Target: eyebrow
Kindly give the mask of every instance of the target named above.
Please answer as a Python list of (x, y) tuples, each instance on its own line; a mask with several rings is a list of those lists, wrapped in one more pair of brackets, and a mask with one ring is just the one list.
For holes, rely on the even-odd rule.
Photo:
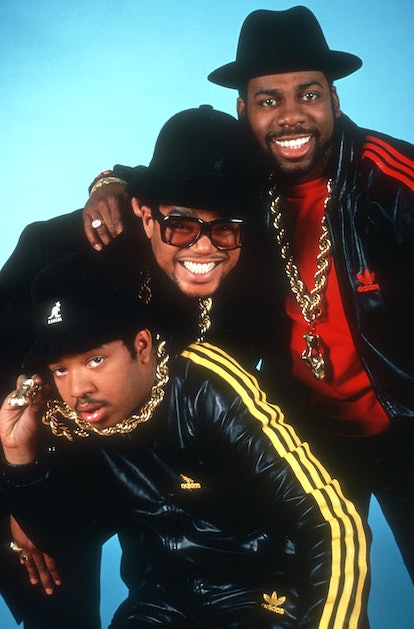
[(104, 349), (106, 345), (107, 345), (111, 342), (109, 340), (107, 343), (103, 343), (96, 347), (94, 347), (89, 350), (83, 351), (81, 352), (67, 353), (57, 357), (53, 360), (47, 363), (49, 369), (50, 369), (50, 365), (56, 365), (62, 363), (64, 358), (67, 356), (74, 356), (88, 354), (94, 354), (98, 351)]
[(175, 216), (192, 217), (189, 210), (185, 208), (181, 207), (178, 207), (174, 206), (168, 213), (166, 216), (170, 216), (173, 215)]
[[(262, 95), (273, 95), (275, 96), (283, 93), (283, 90), (276, 88), (265, 88), (255, 92), (253, 96), (256, 97)], [(298, 91), (309, 88), (313, 86), (318, 86), (322, 88), (325, 87), (320, 82), (316, 80), (312, 80), (296, 85), (295, 88)]]

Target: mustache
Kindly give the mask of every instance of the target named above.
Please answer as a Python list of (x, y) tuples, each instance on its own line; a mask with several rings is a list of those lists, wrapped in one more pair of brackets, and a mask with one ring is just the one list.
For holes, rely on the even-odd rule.
[(311, 135), (319, 138), (319, 132), (315, 129), (307, 129), (303, 127), (297, 126), (299, 127), (289, 127), (283, 128), (277, 132), (270, 132), (267, 136), (268, 141), (282, 139), (299, 135)]
[(84, 397), (82, 398), (77, 398), (75, 403), (74, 406), (74, 410), (78, 410), (79, 408), (80, 407), (88, 405), (89, 406), (106, 406), (106, 401), (104, 400), (97, 399), (88, 397)]

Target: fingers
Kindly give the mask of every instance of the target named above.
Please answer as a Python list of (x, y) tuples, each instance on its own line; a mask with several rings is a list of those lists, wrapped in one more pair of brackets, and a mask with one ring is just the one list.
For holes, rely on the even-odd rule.
[(92, 247), (99, 251), (107, 245), (123, 231), (124, 227), (124, 221), (123, 216), (126, 211), (130, 210), (130, 204), (128, 195), (124, 191), (124, 185), (117, 183), (112, 183), (101, 187), (93, 193), (85, 206), (83, 213), (84, 228), (86, 236)]
[(10, 530), (13, 541), (9, 542), (11, 551), (17, 554), (21, 565), (25, 567), (30, 581), (33, 585), (41, 584), (46, 594), (50, 595), (54, 593), (55, 587), (61, 585), (62, 581), (54, 559), (37, 548), (23, 530), (13, 516), (10, 516)]
[(35, 548), (31, 551), (23, 549), (20, 555), (20, 562), (26, 569), (30, 582), (34, 585), (41, 584), (46, 594), (49, 595), (53, 594), (57, 586), (61, 585), (62, 581), (55, 562), (51, 557)]

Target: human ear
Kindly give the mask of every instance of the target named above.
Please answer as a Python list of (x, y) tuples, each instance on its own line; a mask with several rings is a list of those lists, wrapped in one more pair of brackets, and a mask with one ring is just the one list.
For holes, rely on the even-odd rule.
[[(148, 238), (151, 239), (153, 235), (154, 225), (154, 220), (152, 216), (151, 208), (143, 204), (139, 206), (140, 215), (142, 220), (144, 230)], [(134, 211), (136, 214), (135, 208)]]
[(142, 210), (143, 204), (138, 198), (134, 197), (132, 197), (131, 201), (131, 205), (134, 213), (136, 216), (142, 218)]
[(331, 88), (331, 95), (332, 105), (335, 118), (339, 118), (341, 114), (339, 98), (335, 87), (333, 85)]
[(242, 119), (246, 117), (246, 104), (244, 100), (239, 96), (237, 99), (237, 109), (238, 119)]
[(138, 332), (135, 337), (134, 344), (137, 354), (138, 359), (141, 363), (146, 364), (148, 363), (152, 355), (153, 344), (152, 341), (152, 336), (151, 332), (147, 329), (143, 329)]

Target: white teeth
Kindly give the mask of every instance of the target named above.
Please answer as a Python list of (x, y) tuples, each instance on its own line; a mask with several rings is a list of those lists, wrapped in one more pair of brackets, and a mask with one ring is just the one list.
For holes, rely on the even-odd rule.
[(215, 263), (214, 262), (206, 263), (197, 263), (189, 261), (182, 262), (184, 267), (191, 272), (197, 274), (205, 274), (211, 271), (215, 267)]
[(285, 140), (274, 140), (274, 142), (284, 148), (288, 148), (295, 149), (299, 148), (308, 142), (309, 142), (311, 136), (306, 136), (308, 137), (297, 138), (299, 139)]

